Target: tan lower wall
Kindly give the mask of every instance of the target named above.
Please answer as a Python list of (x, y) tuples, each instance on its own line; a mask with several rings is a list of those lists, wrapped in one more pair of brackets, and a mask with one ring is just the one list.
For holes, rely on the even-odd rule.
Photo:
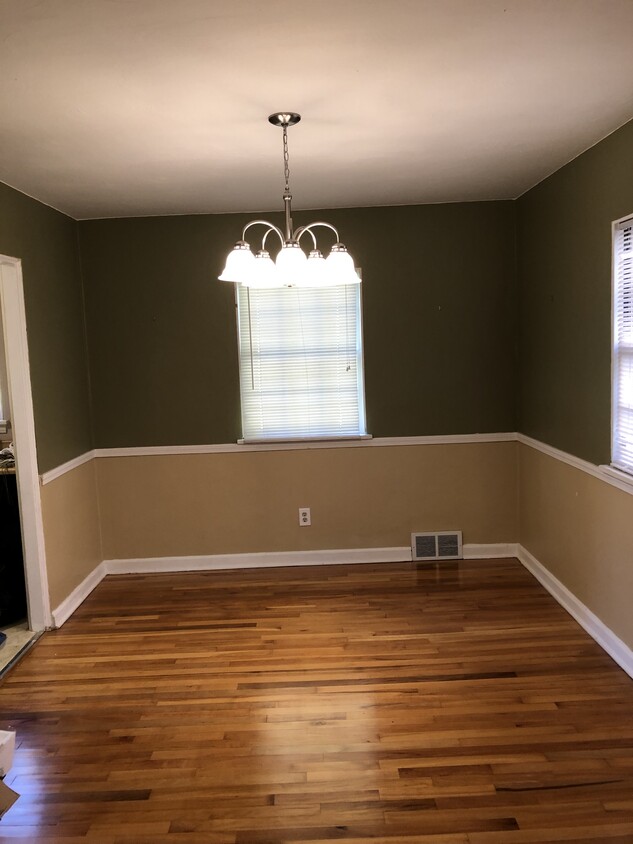
[(519, 447), (519, 542), (529, 551), (609, 628), (633, 649), (633, 496), (591, 475), (522, 443)]
[[(463, 529), (465, 543), (514, 542), (517, 534), (516, 442), (496, 443), (372, 447), (159, 456), (98, 458), (97, 466), (104, 558), (109, 559), (325, 549), (409, 546), (411, 531)], [(311, 507), (312, 527), (298, 526), (298, 507)]]
[[(93, 460), (46, 484), (41, 490), (51, 606), (55, 608), (105, 559), (118, 559), (280, 551), (408, 546), (411, 531), (463, 529), (465, 543), (520, 543), (627, 645), (633, 648), (633, 614), (629, 611), (633, 592), (633, 496), (525, 444), (501, 443), (401, 446), (108, 458)], [(313, 525), (302, 529), (298, 524), (298, 507), (311, 506)]]
[(51, 606), (54, 610), (100, 563), (102, 558), (97, 499), (95, 461), (91, 460), (42, 486), (42, 504), (48, 580)]

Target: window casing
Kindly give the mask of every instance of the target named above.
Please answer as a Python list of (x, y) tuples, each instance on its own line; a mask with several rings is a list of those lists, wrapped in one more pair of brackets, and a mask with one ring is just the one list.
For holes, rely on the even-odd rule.
[(612, 413), (612, 465), (616, 468), (633, 474), (633, 217), (614, 224), (613, 253), (613, 336), (612, 381), (613, 404)]
[(364, 397), (362, 346), (361, 285), (354, 284), (327, 288), (295, 288), (255, 289), (238, 285), (236, 291), (237, 300), (243, 441), (256, 441), (346, 438), (366, 436)]

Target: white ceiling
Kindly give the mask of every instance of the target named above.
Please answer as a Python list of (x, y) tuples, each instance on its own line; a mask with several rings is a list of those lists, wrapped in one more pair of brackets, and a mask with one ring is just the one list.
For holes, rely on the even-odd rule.
[(266, 122), (270, 111), (299, 110), (304, 120), (290, 131), (291, 180), (295, 208), (431, 203), (516, 197), (633, 117), (633, 0), (293, 0), (0, 0), (0, 180), (77, 218), (266, 210), (281, 207), (282, 176), (281, 131)]

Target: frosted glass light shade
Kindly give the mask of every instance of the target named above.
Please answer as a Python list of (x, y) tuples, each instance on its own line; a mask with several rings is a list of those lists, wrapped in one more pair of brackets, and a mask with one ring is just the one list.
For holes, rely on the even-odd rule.
[(307, 259), (304, 278), (301, 287), (320, 287), (331, 286), (328, 281), (328, 275), (326, 261), (322, 254), (319, 250), (316, 249), (311, 251)]
[(304, 279), (307, 259), (305, 254), (297, 242), (286, 242), (278, 254), (276, 260), (276, 266), (281, 282), (285, 286), (300, 286)]
[(354, 261), (343, 244), (338, 243), (333, 246), (330, 254), (326, 260), (326, 264), (328, 275), (328, 285), (358, 284), (361, 280), (354, 267)]
[(246, 282), (246, 286), (261, 289), (282, 287), (283, 283), (276, 268), (275, 264), (266, 250), (260, 250), (256, 255), (253, 264), (253, 268), (248, 282)]
[(225, 267), (218, 280), (230, 282), (248, 284), (254, 269), (255, 257), (251, 251), (249, 245), (244, 241), (238, 241), (232, 251), (228, 254)]

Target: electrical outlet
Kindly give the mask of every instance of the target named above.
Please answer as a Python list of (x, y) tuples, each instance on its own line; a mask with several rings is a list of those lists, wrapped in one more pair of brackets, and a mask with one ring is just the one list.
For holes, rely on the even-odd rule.
[(311, 513), (309, 507), (305, 507), (303, 508), (299, 508), (299, 522), (300, 526), (311, 526)]

